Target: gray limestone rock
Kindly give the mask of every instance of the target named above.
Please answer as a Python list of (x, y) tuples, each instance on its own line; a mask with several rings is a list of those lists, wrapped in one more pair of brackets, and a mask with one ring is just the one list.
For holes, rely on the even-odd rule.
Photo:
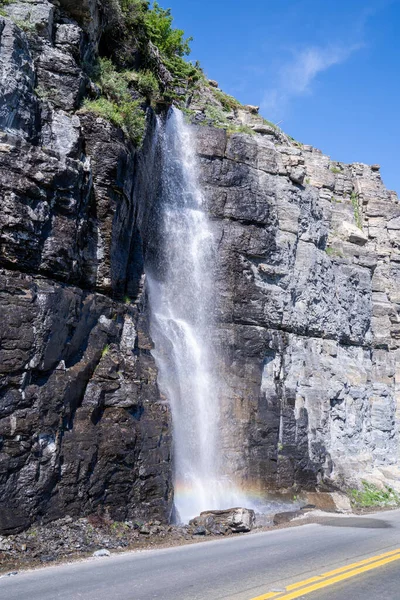
[(12, 2), (5, 5), (5, 11), (12, 20), (22, 27), (29, 31), (33, 30), (36, 34), (52, 41), (55, 10), (55, 6), (47, 0), (20, 0), (17, 2)]
[[(256, 482), (264, 490), (287, 488), (298, 485), (306, 489), (349, 488), (364, 478), (382, 476), (383, 470), (397, 466), (399, 441), (396, 402), (396, 366), (399, 354), (399, 297), (395, 290), (398, 279), (398, 250), (400, 241), (396, 224), (400, 211), (398, 199), (385, 189), (377, 171), (365, 165), (332, 164), (329, 158), (311, 147), (300, 148), (288, 140), (234, 134), (229, 137), (223, 156), (220, 130), (209, 129), (199, 134), (201, 177), (219, 246), (216, 278), (219, 301), (216, 307), (216, 317), (219, 322), (216, 342), (221, 358), (219, 369), (224, 374), (223, 409), (223, 445), (233, 476), (243, 482)], [(303, 187), (300, 177), (292, 177), (295, 170), (305, 174)], [(203, 148), (219, 148), (212, 157)]]
[(193, 535), (206, 535), (207, 533), (222, 534), (230, 532), (233, 533), (242, 533), (251, 531), (255, 523), (255, 514), (252, 509), (242, 508), (233, 508), (224, 510), (215, 510), (205, 511), (190, 521), (189, 525), (193, 526)]

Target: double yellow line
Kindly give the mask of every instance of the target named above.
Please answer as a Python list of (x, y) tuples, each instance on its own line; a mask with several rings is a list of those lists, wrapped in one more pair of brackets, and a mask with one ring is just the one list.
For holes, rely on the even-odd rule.
[(359, 561), (305, 580), (286, 586), (285, 591), (281, 592), (270, 592), (253, 598), (250, 600), (267, 600), (271, 599), (282, 600), (293, 600), (302, 596), (345, 580), (380, 567), (395, 561), (400, 560), (400, 548), (395, 550)]

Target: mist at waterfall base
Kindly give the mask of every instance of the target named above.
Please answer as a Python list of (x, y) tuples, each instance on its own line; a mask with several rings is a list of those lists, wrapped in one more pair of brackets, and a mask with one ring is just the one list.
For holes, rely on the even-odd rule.
[(174, 446), (174, 481), (175, 521), (186, 522), (203, 511), (238, 507), (257, 508), (252, 500), (242, 493), (226, 475), (219, 445), (218, 433), (220, 425), (220, 381), (214, 369), (216, 362), (212, 341), (214, 291), (213, 278), (215, 251), (212, 231), (205, 211), (203, 194), (197, 180), (197, 162), (192, 129), (186, 124), (182, 112), (172, 108), (165, 120), (158, 119), (155, 139), (158, 146), (161, 176), (157, 200), (157, 256), (152, 258), (146, 268), (151, 317), (150, 331), (154, 344), (153, 354), (158, 368), (158, 381), (160, 389), (171, 405)]

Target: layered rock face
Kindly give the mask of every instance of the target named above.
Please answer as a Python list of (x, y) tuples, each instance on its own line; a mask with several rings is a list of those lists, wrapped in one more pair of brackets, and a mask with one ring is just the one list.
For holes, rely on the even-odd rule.
[(399, 347), (400, 205), (396, 194), (385, 189), (377, 166), (335, 163), (316, 149), (292, 142), (280, 132), (253, 120), (252, 125), (258, 135), (227, 134), (223, 131), (201, 127), (197, 130), (202, 176), (217, 237), (219, 266), (216, 278), (219, 298), (217, 308), (219, 324), (218, 343), (223, 361), (219, 367), (226, 383), (223, 414), (225, 451), (230, 460), (232, 473), (245, 488), (279, 489), (298, 484), (304, 488), (331, 486), (352, 487), (363, 479), (396, 482), (399, 448), (397, 415)]
[[(77, 111), (85, 95), (97, 92), (81, 67), (97, 53), (104, 19), (96, 0), (23, 1), (5, 6), (12, 19), (0, 17), (0, 465), (0, 534), (21, 530), (34, 521), (108, 511), (113, 519), (137, 518), (169, 520), (171, 512), (171, 423), (168, 403), (160, 396), (150, 337), (144, 275), (144, 253), (158, 251), (150, 216), (159, 174), (152, 156), (151, 122), (144, 147), (139, 154), (122, 132), (103, 120)], [(192, 128), (198, 144), (200, 174), (218, 247), (216, 282), (216, 342), (223, 381), (221, 435), (226, 467), (241, 486), (260, 490), (345, 488), (357, 485), (361, 478), (398, 483), (398, 392), (400, 281), (400, 206), (396, 195), (384, 189), (377, 166), (337, 164), (315, 149), (289, 140), (283, 133), (264, 123), (252, 108), (235, 111), (234, 121), (254, 129), (254, 136), (204, 126)], [(199, 122), (202, 105), (191, 105)]]
[(1, 307), (0, 348), (0, 532), (20, 530), (42, 516), (50, 520), (68, 514), (74, 516), (106, 510), (114, 520), (135, 516), (168, 520), (171, 508), (170, 414), (159, 397), (143, 292), (142, 244), (136, 221), (136, 208), (133, 196), (136, 151), (117, 128), (92, 116), (74, 114), (91, 83), (81, 68), (86, 55), (95, 50), (102, 30), (96, 2), (80, 3), (81, 16), (91, 25), (84, 30), (54, 3), (42, 2), (17, 2), (6, 7), (15, 21), (24, 20), (26, 33), (10, 19), (0, 17), (0, 303)]

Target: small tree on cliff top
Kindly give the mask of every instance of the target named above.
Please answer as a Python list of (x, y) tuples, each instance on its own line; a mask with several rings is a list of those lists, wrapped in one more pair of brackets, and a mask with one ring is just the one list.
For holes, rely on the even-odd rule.
[(145, 25), (150, 39), (166, 57), (171, 58), (175, 56), (181, 57), (190, 54), (190, 44), (192, 37), (185, 39), (183, 30), (177, 29), (172, 27), (173, 18), (170, 9), (163, 9), (154, 1), (153, 9), (145, 13)]

